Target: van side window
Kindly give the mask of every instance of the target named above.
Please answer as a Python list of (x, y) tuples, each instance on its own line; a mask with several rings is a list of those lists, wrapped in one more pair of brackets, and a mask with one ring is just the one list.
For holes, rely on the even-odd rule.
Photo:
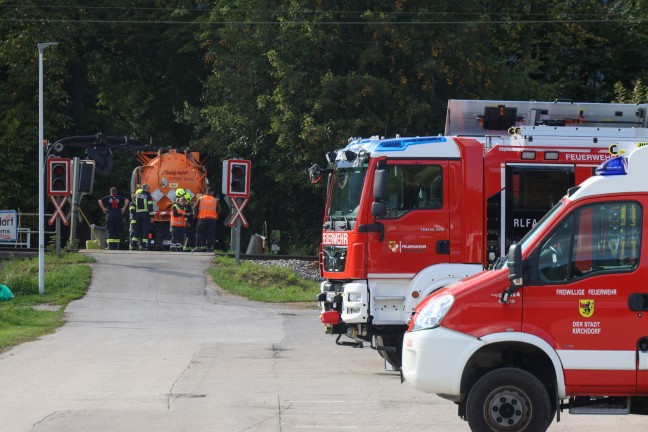
[(387, 215), (383, 218), (397, 218), (414, 209), (440, 209), (443, 205), (443, 185), (442, 168), (438, 165), (389, 165)]
[(582, 207), (564, 220), (554, 231), (540, 249), (538, 267), (538, 276), (540, 281), (554, 283), (572, 281), (595, 274), (606, 273), (626, 272), (634, 270), (639, 262), (642, 216), (641, 206), (634, 202), (606, 202)]
[(572, 255), (573, 269), (571, 280), (595, 273), (631, 271), (637, 267), (639, 261), (642, 214), (640, 204), (611, 202), (584, 207), (579, 210), (578, 220), (579, 222), (575, 231), (575, 241)]

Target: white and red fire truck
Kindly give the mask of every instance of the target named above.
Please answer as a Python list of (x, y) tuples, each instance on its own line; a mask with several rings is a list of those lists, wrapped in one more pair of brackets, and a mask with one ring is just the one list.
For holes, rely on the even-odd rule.
[(460, 416), (467, 420), (472, 431), (544, 431), (563, 409), (569, 408), (570, 413), (605, 414), (648, 414), (648, 244), (643, 238), (648, 232), (648, 219), (643, 216), (648, 206), (648, 148), (642, 147), (630, 153), (627, 164), (622, 156), (603, 163), (595, 176), (575, 187), (517, 244), (511, 247), (504, 263), (435, 292), (417, 306), (404, 339), (402, 373), (405, 380), (417, 389), (442, 395), (458, 404)]
[[(311, 181), (328, 172), (328, 192), (321, 249), (321, 273), (324, 278), (318, 300), (322, 308), (321, 319), (328, 333), (337, 335), (336, 344), (358, 346), (368, 341), (392, 366), (400, 367), (403, 334), (414, 307), (431, 292), (492, 265), (512, 243), (518, 241), (573, 186), (590, 177), (595, 167), (612, 156), (620, 142), (645, 141), (646, 108), (640, 105), (501, 101), (453, 101), (449, 102), (445, 136), (383, 139), (377, 137), (351, 140), (345, 148), (326, 154), (329, 165), (326, 169), (311, 167)], [(353, 341), (339, 341), (344, 335)]]

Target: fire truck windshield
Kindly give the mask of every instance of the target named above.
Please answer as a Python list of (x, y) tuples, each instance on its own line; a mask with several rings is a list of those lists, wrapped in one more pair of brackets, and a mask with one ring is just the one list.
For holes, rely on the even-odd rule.
[(332, 181), (329, 204), (327, 214), (330, 219), (335, 220), (339, 218), (343, 218), (355, 220), (357, 215), (367, 170), (366, 166), (361, 167), (353, 167), (337, 168), (332, 177)]

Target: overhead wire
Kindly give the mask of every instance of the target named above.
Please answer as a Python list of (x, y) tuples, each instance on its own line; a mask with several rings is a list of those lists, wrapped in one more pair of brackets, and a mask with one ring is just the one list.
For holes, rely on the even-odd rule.
[(107, 20), (100, 19), (30, 18), (0, 18), (0, 22), (25, 22), (58, 23), (105, 24), (134, 24), (157, 25), (296, 25), (349, 26), (369, 25), (384, 26), (414, 26), (437, 25), (500, 25), (523, 24), (572, 24), (585, 23), (594, 24), (629, 23), (640, 24), (645, 23), (648, 19), (637, 18), (633, 19), (595, 19), (539, 20), (500, 20), (478, 21), (306, 21), (287, 21), (283, 20), (267, 21), (256, 21), (252, 20), (238, 21), (214, 21), (154, 20), (117, 20), (113, 19)]

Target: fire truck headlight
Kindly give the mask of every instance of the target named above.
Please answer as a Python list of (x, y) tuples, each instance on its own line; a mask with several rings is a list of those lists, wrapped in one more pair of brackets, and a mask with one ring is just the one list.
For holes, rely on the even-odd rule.
[(360, 293), (348, 293), (348, 302), (354, 303), (362, 301), (362, 297)]
[(454, 297), (449, 294), (440, 297), (429, 303), (421, 309), (416, 317), (412, 330), (413, 331), (435, 328), (439, 326), (441, 321), (445, 315), (450, 309), (454, 302)]

